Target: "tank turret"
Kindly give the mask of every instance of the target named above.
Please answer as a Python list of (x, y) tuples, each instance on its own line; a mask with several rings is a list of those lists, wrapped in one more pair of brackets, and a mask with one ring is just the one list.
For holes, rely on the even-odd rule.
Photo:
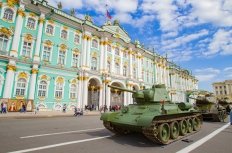
[[(198, 90), (200, 91), (194, 91), (195, 97), (196, 98), (188, 96), (189, 99), (194, 99), (197, 107), (202, 114), (203, 115), (203, 119), (208, 120), (214, 121), (218, 121), (223, 122), (227, 116), (226, 111), (226, 110), (223, 106), (219, 104), (216, 98), (213, 93), (206, 91)], [(189, 92), (188, 95), (190, 95)]]
[(154, 85), (151, 89), (147, 89), (135, 91), (123, 88), (118, 87), (116, 86), (108, 85), (108, 87), (119, 90), (133, 93), (132, 96), (132, 98), (134, 98), (137, 104), (154, 103), (160, 103), (161, 101), (163, 102), (170, 103), (170, 98), (168, 93), (165, 87), (165, 85)]
[(125, 134), (133, 132), (140, 132), (144, 134), (147, 138), (156, 143), (163, 144), (168, 144), (196, 132), (200, 130), (202, 122), (202, 116), (200, 112), (192, 107), (191, 103), (183, 103), (179, 102), (178, 104), (170, 102), (169, 94), (164, 84), (161, 85), (154, 85), (152, 88), (148, 89), (134, 91), (110, 85), (108, 87), (119, 90), (123, 92), (131, 92), (134, 99), (135, 99), (136, 103), (125, 106), (120, 110), (115, 112), (110, 112), (102, 113), (101, 118), (106, 129), (117, 134)]

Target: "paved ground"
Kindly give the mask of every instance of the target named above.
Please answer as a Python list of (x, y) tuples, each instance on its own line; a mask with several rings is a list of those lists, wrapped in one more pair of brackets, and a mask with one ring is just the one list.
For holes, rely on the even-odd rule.
[[(204, 122), (202, 129), (198, 132), (181, 140), (175, 142), (168, 145), (161, 146), (150, 141), (141, 134), (134, 133), (129, 135), (115, 135), (104, 128), (99, 115), (90, 115), (90, 113), (80, 117), (68, 117), (64, 116), (56, 117), (52, 117), (24, 118), (23, 116), (7, 118), (0, 118), (0, 153), (12, 152), (19, 153), (25, 152), (42, 153), (92, 153), (142, 153), (140, 152), (149, 153), (176, 153), (174, 152), (186, 153), (190, 151), (181, 151), (183, 148), (190, 147), (196, 143), (200, 143), (203, 144), (189, 152), (194, 153), (227, 153), (231, 152), (232, 148), (231, 144), (232, 140), (231, 131), (232, 126), (228, 126), (228, 119), (226, 123), (212, 122)], [(203, 139), (210, 136), (213, 132), (225, 126), (227, 127), (204, 143), (200, 142)], [(70, 115), (72, 115), (70, 111)]]
[[(68, 111), (65, 113), (64, 113), (61, 111), (39, 111), (39, 112), (35, 114), (34, 112), (28, 112), (24, 113), (16, 112), (9, 112), (5, 114), (0, 114), (0, 118), (30, 118), (47, 117), (54, 117), (69, 116), (73, 116), (74, 112), (72, 111)], [(100, 115), (100, 112), (98, 111), (85, 111), (84, 114), (84, 116), (93, 115)]]

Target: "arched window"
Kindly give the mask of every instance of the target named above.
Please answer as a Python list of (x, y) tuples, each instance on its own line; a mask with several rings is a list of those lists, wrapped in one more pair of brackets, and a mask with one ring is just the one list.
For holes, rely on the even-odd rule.
[(36, 23), (35, 19), (31, 18), (28, 18), (27, 25), (27, 27), (31, 29), (35, 29), (35, 23)]
[(75, 99), (77, 94), (76, 95), (77, 91), (77, 86), (74, 84), (73, 83), (70, 87), (70, 99)]
[(116, 74), (120, 74), (120, 67), (118, 63), (115, 63), (115, 66)]
[(93, 39), (92, 42), (92, 47), (94, 48), (98, 48), (98, 41), (95, 39)]
[(24, 41), (23, 46), (22, 52), (22, 56), (29, 57), (31, 56), (32, 46), (32, 42), (30, 42)]
[(59, 99), (61, 99), (63, 96), (63, 83), (59, 82), (56, 83), (55, 93), (55, 97)]
[(58, 64), (64, 65), (65, 63), (65, 51), (61, 50), (59, 51)]
[(49, 35), (53, 35), (54, 29), (55, 28), (51, 25), (47, 25), (46, 29), (46, 33), (51, 34)]
[(41, 97), (46, 97), (47, 89), (47, 82), (43, 80), (41, 81), (40, 81), (38, 89), (38, 96)]
[(110, 61), (107, 61), (107, 69), (109, 73), (111, 69), (111, 65)]
[(147, 82), (149, 82), (149, 72), (147, 70)]
[(61, 38), (66, 39), (67, 39), (68, 32), (66, 30), (62, 30), (61, 33)]
[(125, 65), (123, 68), (123, 76), (127, 76), (127, 67)]
[(44, 46), (43, 55), (43, 60), (46, 61), (50, 61), (51, 53), (51, 47), (49, 46)]
[(119, 55), (119, 48), (117, 46), (115, 49), (115, 55)]
[(91, 70), (97, 70), (97, 58), (93, 57), (92, 56), (91, 65)]
[(111, 47), (108, 43), (107, 47), (107, 51), (110, 52), (111, 52)]
[(8, 37), (5, 35), (1, 34), (0, 37), (0, 54), (2, 51), (5, 52), (7, 51), (8, 40), (9, 41)]
[(4, 19), (11, 21), (13, 20), (13, 16), (14, 12), (10, 9), (6, 9), (3, 16)]
[(126, 58), (127, 58), (127, 52), (123, 52), (123, 57)]
[(78, 67), (78, 54), (73, 53), (72, 66), (74, 67)]
[(74, 42), (78, 44), (80, 43), (80, 36), (77, 34), (75, 34), (74, 38)]
[(133, 74), (134, 78), (138, 78), (136, 77), (137, 75), (136, 68), (133, 68)]
[(25, 94), (26, 88), (26, 79), (22, 78), (18, 79), (16, 86), (16, 96), (25, 96), (26, 92)]

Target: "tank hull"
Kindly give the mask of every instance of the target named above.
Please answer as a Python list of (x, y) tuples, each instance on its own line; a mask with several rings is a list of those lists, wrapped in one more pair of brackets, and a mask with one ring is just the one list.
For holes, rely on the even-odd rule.
[[(144, 134), (147, 138), (154, 142), (161, 144), (168, 144), (190, 134), (194, 133), (200, 129), (202, 122), (202, 118), (201, 114), (197, 111), (193, 109), (183, 110), (179, 109), (178, 105), (169, 103), (170, 104), (166, 104), (154, 103), (156, 104), (138, 105), (130, 105), (126, 107), (122, 108), (122, 110), (117, 112), (103, 113), (101, 117), (103, 121), (104, 126), (109, 130), (117, 134), (127, 134), (133, 132), (140, 132)], [(189, 127), (190, 131), (185, 133), (185, 132), (180, 135), (180, 126), (186, 129)], [(165, 133), (165, 129), (169, 133), (166, 137), (173, 137), (168, 139), (168, 141), (164, 140), (164, 136), (159, 133)], [(193, 130), (193, 125), (195, 120), (197, 121), (198, 127), (195, 127), (195, 130)], [(176, 134), (181, 136), (174, 137), (173, 134), (174, 130)], [(175, 124), (176, 132), (173, 127), (173, 124)], [(182, 125), (183, 120), (186, 124)], [(164, 132), (159, 132), (160, 130), (164, 130)]]

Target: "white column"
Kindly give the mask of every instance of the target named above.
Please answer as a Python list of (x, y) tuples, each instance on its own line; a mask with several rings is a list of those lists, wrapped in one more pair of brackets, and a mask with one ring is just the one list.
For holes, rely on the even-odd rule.
[(133, 72), (132, 59), (132, 50), (133, 49), (129, 48), (129, 78), (133, 78), (133, 74), (132, 76)]
[(103, 85), (100, 85), (99, 94), (100, 92), (99, 97), (99, 111), (100, 109), (103, 105)]
[(82, 86), (82, 81), (79, 77), (78, 86), (78, 102), (77, 107), (79, 108), (83, 108), (82, 105), (83, 104), (82, 97), (82, 89), (83, 91)]
[(111, 105), (110, 102), (110, 97), (111, 99), (110, 95), (111, 97), (110, 92), (110, 88), (108, 87), (106, 87), (106, 102), (108, 110), (110, 105)]
[[(107, 68), (107, 43), (104, 43), (103, 46), (104, 57), (103, 64), (103, 68), (106, 72)], [(107, 39), (106, 37), (105, 42), (108, 42), (108, 38)]]
[(101, 39), (100, 46), (100, 72), (103, 72), (104, 70), (103, 66), (104, 68), (104, 58), (106, 53), (104, 51), (104, 39)]
[(112, 60), (111, 67), (112, 65), (111, 69), (111, 73), (115, 74), (115, 47), (112, 47), (112, 58), (111, 62)]
[(82, 54), (81, 62), (81, 66), (80, 64), (81, 67), (85, 66), (86, 60), (86, 56), (87, 46), (86, 48), (87, 44), (87, 37), (84, 33), (82, 41), (82, 43), (83, 41), (82, 46), (81, 56)]
[(120, 51), (120, 66), (119, 64), (120, 68), (120, 74), (122, 77), (123, 73), (123, 53), (124, 52)]
[(89, 70), (91, 62), (90, 56), (91, 57), (90, 47), (91, 49), (91, 43), (90, 39), (87, 39), (87, 44), (86, 57), (86, 64), (85, 64), (88, 68)]
[(38, 33), (37, 34), (36, 45), (35, 49), (34, 62), (39, 62), (40, 60), (40, 55), (39, 57), (41, 44), (42, 33), (44, 20), (45, 15), (43, 14), (40, 15), (39, 24)]
[(31, 78), (30, 84), (29, 87), (30, 85), (29, 90), (30, 91), (29, 94), (28, 99), (34, 100), (35, 92), (36, 81), (36, 77), (38, 72), (38, 66), (33, 66)]
[(13, 72), (16, 70), (16, 66), (14, 65), (8, 64), (7, 69), (6, 79), (5, 84), (3, 95), (3, 98), (11, 98), (11, 96), (13, 88), (12, 89), (13, 85), (15, 73)]
[(18, 15), (16, 21), (15, 29), (14, 34), (12, 45), (12, 50), (11, 48), (10, 56), (18, 57), (16, 56), (18, 56), (18, 52), (20, 39), (21, 30), (22, 30), (23, 21), (24, 11), (23, 13), (24, 9), (24, 5), (20, 5), (20, 6), (18, 10)]
[(86, 106), (88, 102), (88, 75), (84, 73), (82, 74), (84, 74), (83, 77), (83, 84), (82, 89), (83, 87), (82, 91), (83, 89), (83, 96), (82, 94), (83, 98), (82, 96), (83, 104), (82, 108), (84, 108), (85, 104)]
[(138, 57), (138, 80), (141, 81), (142, 81), (142, 77), (141, 74), (142, 76), (142, 72), (141, 59), (141, 54), (139, 54)]

